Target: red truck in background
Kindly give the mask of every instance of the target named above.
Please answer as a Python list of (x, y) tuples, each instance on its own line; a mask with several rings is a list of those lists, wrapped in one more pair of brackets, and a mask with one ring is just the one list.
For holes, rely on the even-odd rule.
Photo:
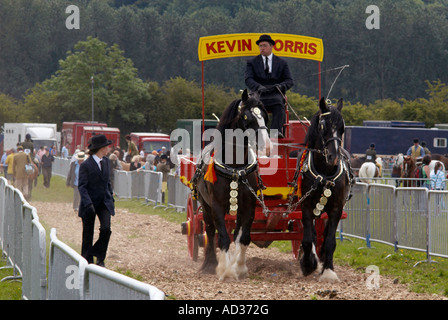
[(120, 147), (120, 131), (118, 128), (108, 127), (106, 123), (89, 122), (63, 122), (62, 126), (61, 135), (61, 145), (63, 146), (69, 143), (68, 150), (70, 155), (72, 155), (78, 147), (81, 150), (86, 150), (89, 144), (89, 140), (93, 135), (104, 134), (107, 138), (113, 142), (112, 147)]
[(136, 145), (139, 151), (144, 150), (145, 156), (155, 150), (157, 151), (163, 147), (165, 147), (168, 152), (170, 149), (170, 136), (166, 134), (158, 133), (134, 132), (130, 134), (132, 140)]

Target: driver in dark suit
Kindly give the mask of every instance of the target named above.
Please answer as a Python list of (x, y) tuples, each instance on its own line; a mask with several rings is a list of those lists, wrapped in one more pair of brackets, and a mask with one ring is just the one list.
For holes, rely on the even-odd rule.
[[(114, 204), (113, 193), (110, 182), (110, 164), (109, 160), (106, 156), (109, 150), (109, 146), (113, 143), (103, 135), (97, 135), (92, 137), (89, 147), (89, 158), (81, 164), (79, 171), (79, 178), (78, 187), (81, 198), (78, 216), (82, 218), (83, 229), (82, 236), (82, 244), (81, 255), (86, 259), (88, 263), (93, 263), (93, 257), (96, 256), (98, 265), (103, 266), (111, 233), (111, 216), (115, 215), (114, 208)], [(100, 229), (99, 238), (93, 246), (94, 227), (96, 215), (100, 223)]]
[(245, 82), (248, 88), (253, 92), (258, 91), (260, 94), (260, 98), (267, 110), (272, 112), (272, 118), (271, 129), (278, 129), (279, 137), (283, 137), (283, 126), (285, 122), (285, 102), (283, 96), (287, 90), (291, 88), (294, 84), (287, 62), (283, 59), (276, 56), (272, 53), (275, 42), (269, 35), (261, 35), (259, 39), (256, 43), (259, 47), (260, 51), (260, 55), (248, 60), (246, 65), (245, 76)]

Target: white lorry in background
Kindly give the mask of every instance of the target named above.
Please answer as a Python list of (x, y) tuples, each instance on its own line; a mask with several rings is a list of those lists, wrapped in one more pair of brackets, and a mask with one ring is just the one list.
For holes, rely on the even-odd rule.
[(12, 148), (16, 148), (17, 143), (25, 141), (25, 136), (29, 133), (34, 144), (34, 149), (37, 150), (42, 146), (46, 146), (50, 148), (55, 145), (58, 151), (59, 147), (57, 137), (57, 124), (35, 123), (4, 123), (4, 149), (7, 150)]

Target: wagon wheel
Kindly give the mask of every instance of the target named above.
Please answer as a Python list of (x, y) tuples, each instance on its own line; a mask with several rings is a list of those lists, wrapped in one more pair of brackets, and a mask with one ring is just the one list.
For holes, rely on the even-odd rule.
[(299, 256), (299, 250), (301, 245), (301, 241), (297, 240), (292, 240), (292, 252), (294, 260), (298, 260)]
[(197, 220), (196, 222), (197, 201), (192, 199), (192, 195), (189, 194), (187, 202), (187, 223), (188, 227), (187, 238), (188, 253), (190, 257), (193, 261), (197, 261), (198, 257), (199, 242), (198, 235), (196, 232)]
[(290, 230), (298, 233), (298, 239), (291, 240), (292, 251), (293, 257), (295, 260), (299, 260), (301, 244), (303, 236), (303, 226), (301, 222), (301, 220), (295, 220), (290, 222), (293, 224), (291, 226), (292, 230)]

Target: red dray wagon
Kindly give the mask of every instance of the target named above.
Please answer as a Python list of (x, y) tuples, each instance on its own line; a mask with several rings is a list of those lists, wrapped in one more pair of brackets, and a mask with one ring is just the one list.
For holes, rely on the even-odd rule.
[[(265, 208), (258, 202), (251, 231), (251, 241), (261, 247), (268, 247), (274, 240), (291, 240), (293, 256), (298, 258), (301, 241), (303, 237), (302, 214), (300, 206), (290, 204), (290, 195), (294, 193), (294, 177), (296, 173), (297, 159), (297, 152), (306, 135), (307, 125), (300, 121), (289, 121), (288, 108), (286, 111), (285, 138), (272, 140), (278, 147), (277, 153), (278, 157), (272, 159), (276, 164), (272, 166), (272, 161), (266, 163), (259, 161), (263, 183), (266, 189), (262, 191), (263, 195)], [(254, 45), (261, 34), (257, 33), (244, 33), (201, 37), (199, 41), (198, 52), (199, 59), (202, 64), (202, 112), (203, 132), (205, 128), (204, 109), (204, 61), (214, 59), (247, 56), (254, 56), (259, 54), (258, 47)], [(270, 34), (277, 40), (273, 50), (275, 54), (280, 56), (318, 61), (319, 95), (321, 98), (321, 63), (323, 56), (323, 43), (321, 39), (298, 35), (280, 34)], [(191, 258), (196, 261), (198, 257), (199, 247), (206, 247), (207, 238), (205, 232), (204, 223), (200, 204), (190, 194), (188, 198), (187, 211), (187, 221), (182, 224), (182, 233), (188, 236), (188, 251)], [(182, 158), (180, 174), (182, 182), (190, 187), (190, 181), (196, 171), (195, 158)], [(323, 233), (325, 224), (326, 212), (314, 220), (317, 236), (316, 248), (318, 253), (323, 242)], [(226, 227), (231, 239), (235, 225), (236, 216), (226, 214)], [(342, 219), (346, 218), (346, 213), (342, 213)], [(257, 197), (261, 197), (260, 191)], [(297, 199), (293, 202), (297, 204)]]
[[(297, 260), (303, 235), (302, 214), (300, 206), (290, 204), (290, 196), (294, 191), (293, 183), (297, 165), (297, 155), (301, 150), (301, 145), (306, 135), (307, 123), (299, 121), (288, 121), (286, 138), (277, 139), (271, 141), (277, 145), (277, 156), (269, 159), (259, 159), (259, 166), (263, 183), (266, 188), (262, 193), (258, 192), (258, 197), (263, 199), (265, 210), (258, 200), (251, 232), (251, 241), (259, 247), (266, 248), (275, 240), (286, 240), (291, 241), (293, 257)], [(199, 253), (199, 247), (206, 247), (207, 241), (201, 207), (200, 203), (189, 194), (187, 205), (187, 221), (182, 223), (181, 227), (182, 233), (187, 236), (188, 254), (192, 260), (197, 261)], [(190, 186), (190, 181), (196, 170), (195, 158), (181, 158), (180, 176), (182, 181), (185, 185)], [(316, 245), (318, 254), (323, 241), (323, 235), (326, 216), (324, 212), (320, 217), (315, 219), (315, 225), (317, 237)], [(236, 221), (236, 215), (227, 214), (225, 219), (227, 231), (232, 240)], [(342, 219), (347, 217), (344, 211)], [(297, 199), (293, 202), (297, 203)]]

